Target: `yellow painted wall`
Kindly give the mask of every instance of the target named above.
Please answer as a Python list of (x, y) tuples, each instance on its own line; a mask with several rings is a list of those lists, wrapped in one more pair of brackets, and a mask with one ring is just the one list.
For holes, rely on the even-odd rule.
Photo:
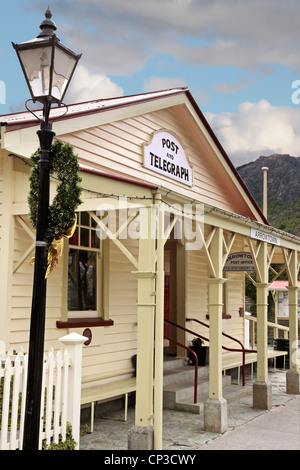
[[(81, 163), (104, 171), (128, 176), (138, 179), (143, 179), (154, 184), (168, 188), (190, 197), (194, 197), (205, 203), (238, 213), (243, 211), (245, 215), (250, 215), (249, 210), (239, 196), (238, 191), (209, 145), (204, 135), (199, 129), (195, 129), (195, 124), (186, 112), (184, 107), (175, 107), (151, 113), (79, 131), (73, 134), (67, 134), (58, 137), (69, 142), (74, 146)], [(183, 144), (186, 154), (193, 168), (194, 180), (194, 186), (189, 188), (177, 182), (143, 167), (143, 143), (148, 143), (151, 139), (154, 132), (161, 129), (166, 129), (178, 136)]]
[[(209, 319), (205, 318), (208, 313), (208, 289), (207, 278), (209, 274), (204, 249), (197, 251), (187, 251), (187, 260), (186, 264), (187, 274), (187, 306), (186, 315), (191, 318), (195, 318), (205, 323), (209, 324)], [(229, 307), (226, 312), (231, 318), (222, 320), (222, 331), (234, 337), (243, 342), (244, 340), (244, 319), (239, 316), (239, 309), (244, 307), (244, 273), (234, 272), (226, 273), (227, 281), (228, 296), (229, 300), (228, 303)], [(209, 329), (194, 322), (189, 322), (187, 327), (199, 334), (209, 338)], [(232, 248), (232, 252), (241, 251), (242, 239), (237, 239)], [(227, 347), (237, 347), (236, 343), (223, 336), (223, 345)], [(189, 334), (188, 337), (190, 342), (194, 336)]]
[[(108, 275), (109, 279), (109, 316), (114, 322), (114, 326), (100, 327), (91, 327), (93, 338), (90, 346), (84, 346), (83, 363), (84, 370), (83, 375), (84, 381), (92, 381), (98, 379), (112, 378), (121, 375), (125, 376), (132, 373), (132, 357), (136, 351), (136, 328), (137, 324), (136, 313), (136, 280), (131, 273), (134, 267), (113, 243), (109, 241), (109, 255), (110, 263)], [(16, 347), (21, 346), (27, 351), (29, 336), (32, 288), (33, 269), (29, 264), (31, 257), (30, 255), (13, 275), (10, 343)], [(61, 261), (47, 280), (47, 302), (45, 344), (46, 351), (49, 347), (59, 348), (58, 339), (73, 330), (82, 335), (84, 327), (71, 330), (63, 329), (57, 329), (55, 321), (60, 320), (63, 291), (63, 265)], [(16, 221), (14, 247), (14, 262), (16, 263), (33, 241), (20, 224)], [(137, 240), (124, 240), (124, 244), (129, 248), (133, 255), (137, 256)], [(27, 218), (22, 218), (28, 222)]]
[[(70, 142), (79, 156), (80, 163), (88, 165), (106, 172), (144, 180), (166, 187), (206, 202), (232, 211), (237, 210), (234, 194), (228, 191), (226, 175), (224, 175), (222, 186), (217, 169), (221, 168), (202, 134), (196, 135), (194, 127), (187, 122), (185, 112), (181, 118), (176, 107), (128, 119), (57, 137)], [(109, 242), (109, 316), (114, 322), (114, 326), (100, 327), (91, 327), (93, 338), (90, 345), (84, 347), (83, 364), (83, 377), (85, 382), (91, 383), (100, 380), (110, 380), (119, 376), (129, 376), (133, 372), (131, 359), (136, 351), (136, 339), (137, 321), (136, 312), (137, 282), (131, 271), (135, 270), (133, 266), (114, 244)], [(142, 144), (149, 142), (153, 132), (164, 127), (174, 133), (181, 139), (194, 170), (194, 180), (195, 186), (191, 189), (182, 188), (180, 184), (143, 168), (143, 159)], [(29, 335), (33, 270), (29, 263), (29, 256), (13, 275), (11, 288), (12, 298), (10, 312), (0, 313), (11, 316), (10, 343), (15, 346), (22, 345), (26, 351)], [(187, 316), (199, 316), (200, 320), (206, 321), (207, 305), (207, 280), (208, 272), (206, 260), (203, 252), (186, 251), (187, 279)], [(61, 319), (63, 288), (63, 266), (61, 261), (48, 280), (45, 350), (52, 346), (59, 348), (58, 339), (73, 330), (56, 329), (56, 321)], [(242, 321), (237, 316), (243, 298), (241, 276), (230, 274), (229, 285), (229, 294), (232, 301), (232, 319), (223, 321), (225, 330), (233, 330), (241, 337), (243, 333)], [(28, 177), (30, 168), (16, 159), (14, 179), (14, 202), (26, 203), (29, 186)], [(16, 220), (14, 234), (14, 262), (16, 263), (32, 242), (31, 238)], [(138, 242), (133, 240), (123, 240), (124, 244), (137, 258)], [(118, 183), (109, 180), (111, 193), (118, 192)], [(82, 335), (84, 328), (77, 328), (77, 332)], [(99, 183), (98, 191), (102, 192), (102, 187)], [(88, 193), (84, 193), (84, 197), (92, 197)], [(1, 175), (0, 177), (0, 197), (1, 195)], [(52, 183), (52, 194), (55, 189)]]

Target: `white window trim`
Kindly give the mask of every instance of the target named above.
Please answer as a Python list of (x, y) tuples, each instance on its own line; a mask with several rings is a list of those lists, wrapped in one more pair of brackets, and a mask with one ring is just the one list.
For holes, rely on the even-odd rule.
[[(67, 315), (68, 319), (77, 318), (103, 318), (103, 309), (102, 286), (103, 282), (102, 255), (103, 246), (102, 245), (102, 241), (100, 238), (100, 244), (99, 248), (88, 247), (80, 245), (73, 245), (70, 243), (68, 243), (67, 253), (69, 254), (70, 249), (85, 251), (95, 252), (98, 254), (96, 260), (96, 273), (97, 279), (96, 300), (97, 306), (96, 310), (82, 310), (78, 311), (74, 310), (68, 310)], [(86, 228), (90, 230), (90, 234), (92, 229), (95, 233), (96, 237), (96, 228), (94, 227), (78, 224), (77, 225), (78, 232), (82, 228)], [(68, 272), (67, 275), (67, 290), (66, 295), (68, 295)], [(68, 269), (68, 259), (67, 261), (67, 271)]]

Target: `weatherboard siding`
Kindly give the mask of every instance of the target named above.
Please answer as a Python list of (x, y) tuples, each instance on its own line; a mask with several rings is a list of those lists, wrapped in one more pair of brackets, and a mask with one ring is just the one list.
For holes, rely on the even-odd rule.
[[(178, 118), (181, 113), (176, 113), (176, 109), (162, 110), (136, 117), (126, 119), (60, 136), (62, 140), (70, 142), (78, 154), (80, 163), (110, 173), (129, 176), (134, 179), (142, 180), (171, 189), (190, 197), (194, 197), (200, 201), (231, 211), (235, 210), (235, 200), (227, 186), (222, 187), (220, 183), (220, 175), (219, 171), (223, 171), (224, 175), (223, 181), (227, 180), (226, 173), (203, 135), (196, 137), (194, 130), (188, 128), (188, 124)], [(187, 189), (184, 185), (169, 178), (147, 169), (143, 165), (143, 144), (148, 143), (151, 139), (154, 132), (161, 129), (165, 129), (175, 134), (182, 143), (187, 157), (193, 169), (193, 187)]]
[[(208, 286), (207, 279), (209, 276), (207, 263), (205, 254), (203, 250), (199, 251), (188, 250), (186, 253), (186, 275), (187, 283), (186, 314), (186, 318), (195, 318), (209, 325), (209, 320), (206, 316), (208, 313)], [(226, 313), (232, 318), (223, 319), (222, 324), (222, 331), (235, 338), (243, 342), (244, 340), (244, 321), (239, 315), (239, 309), (244, 307), (244, 273), (236, 272), (226, 273), (227, 283), (228, 307)], [(187, 327), (199, 334), (209, 338), (209, 329), (194, 322), (188, 322)], [(227, 347), (236, 347), (238, 344), (223, 336), (222, 344)], [(242, 241), (238, 239), (233, 246), (232, 251), (239, 251), (242, 245)], [(189, 334), (188, 338), (190, 342), (193, 338), (193, 335)]]
[[(126, 377), (132, 375), (132, 357), (136, 352), (136, 334), (137, 324), (136, 309), (137, 285), (135, 277), (131, 273), (133, 266), (113, 243), (109, 241), (109, 318), (114, 321), (114, 325), (105, 327), (91, 327), (93, 336), (91, 344), (83, 347), (83, 382), (89, 382), (110, 379), (120, 376)], [(13, 275), (11, 315), (11, 328), (10, 343), (16, 347), (22, 346), (26, 351), (28, 347), (31, 309), (33, 269), (30, 265), (31, 254), (18, 268)], [(47, 298), (45, 340), (45, 351), (51, 347), (60, 348), (59, 338), (72, 331), (82, 334), (85, 328), (67, 329), (57, 329), (56, 322), (61, 319), (61, 309), (63, 297), (63, 266), (62, 259), (49, 277), (47, 283)], [(14, 252), (14, 263), (16, 263), (31, 244), (33, 240), (17, 222), (15, 229)], [(124, 243), (136, 257), (138, 246), (136, 241), (124, 240)]]
[[(83, 348), (83, 381), (87, 383), (111, 380), (122, 377), (126, 378), (131, 376), (133, 371), (132, 362), (132, 357), (136, 354), (137, 340), (137, 312), (136, 308), (137, 290), (137, 284), (136, 279), (132, 273), (134, 267), (120, 251), (113, 242), (109, 241), (109, 318), (114, 321), (114, 325), (105, 327), (98, 327), (92, 329), (96, 336), (89, 346)], [(131, 252), (135, 256), (137, 256), (138, 245), (136, 241), (130, 240), (123, 240), (124, 244)]]
[[(0, 158), (0, 252), (1, 254), (2, 246), (2, 222), (3, 204), (3, 158)], [(5, 152), (2, 152), (0, 149), (0, 154)]]
[[(175, 107), (167, 110), (161, 110), (135, 117), (113, 122), (63, 135), (57, 135), (57, 138), (70, 142), (74, 147), (81, 164), (110, 173), (148, 182), (168, 188), (203, 202), (228, 210), (235, 211), (235, 205), (232, 195), (220, 183), (220, 171), (222, 170), (226, 181), (226, 175), (204, 136), (192, 126), (178, 113)], [(109, 242), (109, 265), (108, 269), (109, 287), (109, 317), (115, 323), (111, 326), (101, 327), (91, 327), (93, 337), (90, 345), (83, 347), (83, 383), (88, 384), (111, 380), (132, 375), (132, 357), (136, 354), (137, 340), (137, 281), (132, 272), (136, 270), (130, 262), (111, 240)], [(146, 169), (143, 166), (143, 144), (149, 142), (154, 132), (163, 128), (175, 134), (182, 143), (189, 161), (193, 168), (194, 184), (193, 188), (185, 188), (182, 184)], [(29, 335), (33, 273), (29, 256), (12, 276), (11, 327), (11, 345), (27, 347)], [(187, 280), (186, 301), (187, 309), (186, 314), (207, 322), (206, 316), (208, 309), (207, 262), (203, 251), (186, 251)], [(73, 331), (82, 334), (85, 328), (67, 329), (58, 329), (55, 322), (62, 318), (63, 293), (63, 264), (62, 259), (48, 280), (45, 349), (60, 347), (59, 338)], [(241, 276), (229, 274), (229, 295), (232, 302), (232, 319), (223, 321), (225, 331), (235, 331), (239, 336), (243, 336), (243, 327), (237, 313), (243, 298)], [(14, 202), (22, 203), (26, 201), (29, 187), (28, 180), (28, 167), (19, 162), (24, 168), (14, 173)], [(14, 233), (14, 262), (16, 263), (31, 244), (33, 240), (16, 221)], [(136, 258), (138, 254), (138, 240), (121, 240)], [(111, 179), (110, 192), (118, 194), (118, 183)], [(83, 197), (94, 197), (88, 192), (84, 192)], [(97, 192), (101, 193), (102, 185), (98, 185)], [(51, 183), (53, 193), (56, 185)], [(202, 329), (193, 325), (196, 331)], [(208, 329), (202, 334), (209, 335)]]

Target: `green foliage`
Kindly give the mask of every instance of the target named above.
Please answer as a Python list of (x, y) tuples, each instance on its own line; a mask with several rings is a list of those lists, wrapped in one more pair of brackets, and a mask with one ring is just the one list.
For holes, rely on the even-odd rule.
[(272, 155), (268, 157), (259, 157), (256, 161), (245, 164), (237, 169), (261, 209), (263, 204), (263, 180), (262, 167), (268, 167), (268, 221), (270, 225), (281, 230), (298, 235), (300, 235), (300, 157), (295, 158), (289, 155)]
[(73, 438), (72, 431), (72, 427), (70, 423), (67, 423), (66, 436), (66, 440), (62, 442), (62, 438), (60, 435), (59, 442), (60, 443), (56, 443), (52, 442), (48, 445), (47, 445), (46, 441), (43, 441), (42, 450), (61, 450), (59, 451), (66, 450), (75, 450), (77, 445)]
[[(75, 450), (77, 444), (73, 438), (72, 431), (72, 427), (70, 423), (67, 423), (66, 432), (66, 437), (65, 441), (62, 441), (62, 436), (60, 435), (58, 443), (51, 442), (48, 446), (45, 439), (43, 442), (42, 445), (42, 450)], [(2, 409), (4, 386), (4, 378), (0, 378), (0, 429), (1, 431), (2, 417)], [(13, 384), (13, 376), (10, 385), (10, 392), (9, 409), (8, 430), (12, 429), (11, 428), (11, 412), (12, 406)], [(17, 428), (19, 431), (20, 427), (21, 405), (22, 397), (22, 393), (19, 393), (18, 412), (18, 419)], [(46, 403), (46, 395), (45, 397), (45, 405)]]
[(192, 344), (193, 346), (197, 348), (198, 346), (199, 348), (202, 347), (203, 343), (204, 343), (202, 339), (197, 337), (195, 337), (194, 339), (193, 337)]
[[(10, 431), (11, 427), (11, 421), (12, 405), (13, 391), (14, 377), (12, 377), (10, 383), (9, 404), (8, 425), (8, 431)], [(3, 403), (4, 383), (4, 378), (3, 376), (0, 380), (0, 429), (1, 431), (2, 421), (2, 409)], [(17, 427), (18, 431), (20, 428), (20, 424), (19, 420), (21, 413), (21, 403), (22, 395), (23, 394), (19, 393), (18, 402), (18, 420)]]
[[(80, 169), (77, 158), (70, 144), (58, 140), (52, 145), (50, 158), (51, 164), (50, 175), (59, 181), (55, 196), (49, 208), (49, 216), (47, 237), (49, 241), (53, 239), (55, 235), (65, 234), (75, 221), (75, 210), (82, 202), (80, 198), (82, 189), (79, 185), (81, 179), (79, 175)], [(30, 191), (28, 197), (28, 201), (30, 212), (29, 214), (33, 227), (36, 228), (37, 222), (38, 198), (39, 188), (39, 149), (31, 157), (32, 165), (32, 169), (30, 177)]]

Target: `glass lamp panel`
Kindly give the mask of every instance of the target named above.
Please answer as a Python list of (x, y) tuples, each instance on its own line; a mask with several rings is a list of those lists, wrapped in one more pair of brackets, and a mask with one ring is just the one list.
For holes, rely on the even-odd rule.
[(68, 84), (72, 75), (78, 59), (69, 53), (65, 50), (60, 49), (59, 47), (55, 47), (54, 66), (52, 86), (51, 94), (53, 98), (59, 102), (61, 102), (64, 96)]
[(37, 99), (41, 97), (45, 97), (49, 95), (51, 61), (52, 51), (52, 46), (40, 47), (29, 49), (18, 50), (19, 57), (26, 75), (33, 99)]

